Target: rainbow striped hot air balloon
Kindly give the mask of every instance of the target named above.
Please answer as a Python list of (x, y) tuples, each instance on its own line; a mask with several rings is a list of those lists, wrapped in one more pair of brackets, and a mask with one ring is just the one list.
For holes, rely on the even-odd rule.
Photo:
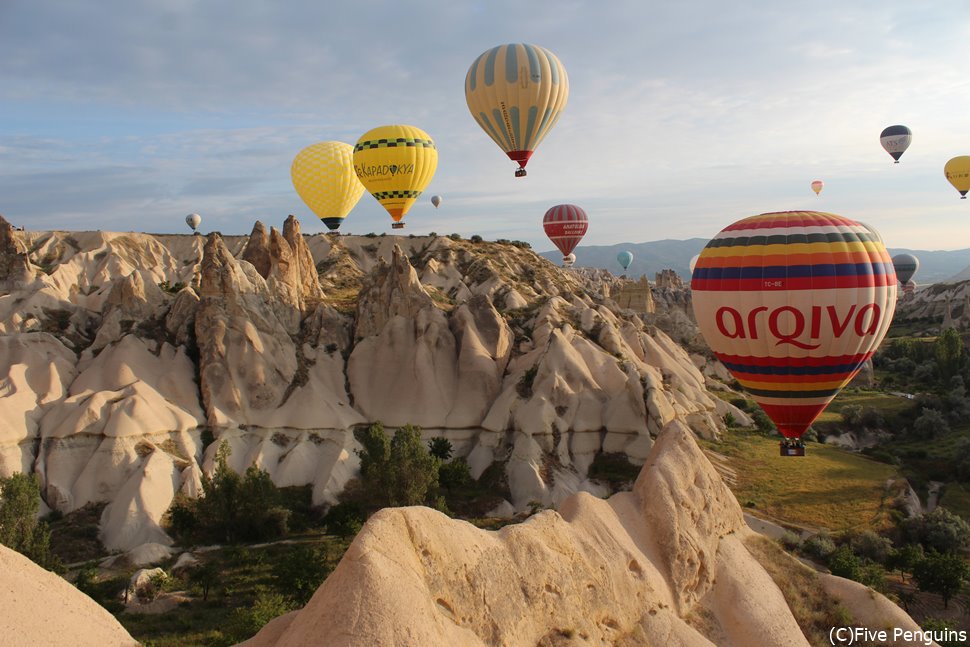
[(896, 278), (891, 259), (878, 234), (861, 223), (833, 214), (814, 212), (766, 213), (743, 219), (725, 228), (702, 250), (692, 276), (692, 300), (697, 323), (713, 352), (760, 405), (786, 438), (797, 440), (873, 354), (890, 326), (896, 303)]
[(576, 205), (562, 204), (550, 208), (545, 214), (543, 220), (543, 227), (546, 234), (562, 253), (564, 257), (564, 262), (578, 244), (588, 229), (588, 219), (584, 210)]

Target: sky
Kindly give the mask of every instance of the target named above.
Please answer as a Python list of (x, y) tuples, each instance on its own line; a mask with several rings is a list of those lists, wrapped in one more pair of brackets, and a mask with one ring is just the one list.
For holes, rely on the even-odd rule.
[[(712, 236), (737, 219), (768, 211), (811, 209), (841, 214), (876, 227), (890, 247), (943, 250), (970, 248), (970, 200), (961, 200), (942, 173), (948, 158), (970, 154), (970, 78), (965, 74), (970, 30), (966, 0), (668, 2), (541, 0), (354, 2), (307, 0), (0, 0), (0, 213), (15, 225), (33, 229), (187, 232), (185, 214), (201, 213), (203, 232), (248, 233), (257, 219), (279, 228), (288, 213), (296, 215), (306, 233), (327, 231), (291, 186), (290, 163), (301, 148), (325, 139), (353, 143), (372, 127), (396, 123), (417, 125), (434, 137), (439, 153), (438, 173), (407, 217), (407, 234), (447, 233), (529, 241), (538, 251), (554, 249), (540, 227), (544, 212), (555, 204), (574, 203), (586, 209), (591, 224), (583, 244), (605, 245)], [(464, 78), (473, 59), (494, 45), (529, 42), (553, 51), (567, 69), (571, 93), (560, 120), (529, 161), (527, 178), (513, 178), (515, 166), (475, 123), (464, 101)], [(389, 215), (366, 193), (340, 229), (344, 233), (391, 232)], [(879, 145), (879, 132), (893, 123), (911, 127), (914, 141), (897, 166)], [(809, 188), (815, 178), (826, 182), (820, 197)], [(444, 198), (437, 210), (428, 201), (434, 193)]]

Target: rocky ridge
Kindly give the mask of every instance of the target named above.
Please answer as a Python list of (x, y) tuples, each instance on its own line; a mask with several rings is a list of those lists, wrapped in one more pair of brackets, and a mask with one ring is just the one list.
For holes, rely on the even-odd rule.
[(715, 435), (726, 412), (744, 421), (744, 414), (708, 393), (703, 360), (694, 363), (680, 344), (678, 329), (620, 309), (604, 293), (608, 276), (591, 285), (575, 272), (565, 272), (520, 246), (429, 237), (303, 235), (292, 216), (279, 232), (257, 223), (249, 237), (159, 235), (99, 232), (19, 232), (0, 225), (0, 393), (0, 416), (7, 423), (0, 435), (0, 474), (31, 470), (40, 476), (46, 505), (68, 513), (89, 503), (106, 502), (100, 537), (110, 549), (127, 550), (145, 543), (171, 544), (160, 523), (175, 493), (198, 494), (202, 472), (211, 468), (217, 440), (231, 444), (230, 463), (240, 472), (253, 463), (268, 471), (278, 486), (312, 484), (314, 503), (332, 502), (357, 469), (353, 427), (380, 419), (389, 428), (408, 423), (421, 425), (427, 438), (444, 434), (469, 462), (476, 477), (497, 460), (504, 465), (514, 509), (526, 509), (532, 500), (554, 506), (578, 490), (604, 493), (586, 474), (598, 452), (622, 453), (642, 463), (659, 433), (676, 421), (707, 437)]
[[(318, 644), (322, 635), (332, 647), (359, 645), (443, 645), (525, 647), (671, 645), (691, 646), (810, 645), (792, 611), (790, 603), (759, 560), (758, 542), (766, 542), (746, 527), (740, 507), (683, 423), (674, 420), (659, 436), (632, 490), (602, 500), (583, 492), (569, 496), (556, 511), (544, 511), (521, 523), (488, 533), (424, 507), (383, 509), (368, 521), (341, 561), (304, 608), (274, 620), (243, 645), (247, 647), (294, 647)], [(828, 603), (841, 602), (848, 625), (919, 629), (912, 619), (883, 596), (855, 582), (816, 574), (777, 549), (772, 559), (787, 561)]]

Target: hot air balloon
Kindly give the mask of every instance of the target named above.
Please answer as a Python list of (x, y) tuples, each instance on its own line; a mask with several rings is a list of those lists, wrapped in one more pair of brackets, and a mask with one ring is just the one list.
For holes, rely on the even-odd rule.
[(882, 146), (894, 159), (895, 163), (899, 163), (899, 159), (909, 146), (912, 139), (912, 132), (908, 127), (901, 125), (895, 125), (885, 128), (880, 135), (880, 142)]
[(511, 159), (519, 164), (514, 176), (521, 177), (526, 175), (525, 167), (538, 145), (555, 124), (567, 102), (569, 87), (565, 69), (553, 53), (539, 46), (519, 43), (497, 46), (481, 54), (471, 65), (466, 76), (465, 87), (466, 102), (472, 115), (480, 126)]
[(814, 192), (818, 196), (824, 186), (824, 182), (820, 180), (816, 180), (811, 183), (811, 187)]
[(201, 222), (202, 219), (200, 215), (195, 213), (193, 213), (186, 216), (185, 219), (186, 224), (194, 231), (196, 231)]
[(914, 294), (917, 286), (914, 281), (910, 280), (902, 283), (901, 286), (902, 298), (907, 300), (911, 298)]
[(291, 166), (291, 174), (292, 182), (299, 196), (330, 230), (337, 230), (349, 213), (358, 202), (364, 191), (364, 187), (358, 179), (353, 167), (353, 147), (349, 144), (336, 141), (327, 141), (314, 144), (301, 150), (294, 159)]
[(693, 308), (699, 328), (711, 349), (778, 427), (783, 436), (782, 455), (803, 455), (800, 437), (836, 395), (872, 356), (888, 330), (896, 306), (896, 278), (890, 257), (879, 237), (864, 225), (838, 215), (816, 212), (768, 213), (743, 219), (723, 229), (702, 251), (691, 281)]
[(440, 195), (435, 195), (431, 197), (431, 202), (435, 208), (439, 207), (442, 201), (442, 199)]
[(588, 219), (584, 210), (576, 205), (562, 204), (550, 208), (545, 214), (543, 220), (543, 227), (546, 234), (562, 253), (564, 257), (564, 262), (578, 244), (588, 229)]
[(373, 129), (361, 136), (354, 148), (353, 161), (355, 172), (364, 186), (386, 209), (394, 221), (392, 228), (403, 228), (405, 224), (401, 220), (433, 178), (437, 165), (438, 157), (435, 144), (428, 134), (417, 127), (406, 125), (388, 125)]
[(961, 194), (961, 199), (966, 199), (967, 192), (970, 191), (970, 156), (959, 156), (951, 159), (947, 162), (944, 169), (946, 178)]
[(907, 253), (902, 253), (892, 257), (892, 262), (896, 273), (897, 279), (901, 284), (907, 283), (915, 274), (919, 267), (919, 262), (918, 258), (911, 254)]
[(691, 274), (693, 274), (697, 262), (699, 258), (700, 254), (697, 254), (692, 257), (689, 262), (689, 269)]
[(617, 256), (617, 260), (625, 272), (629, 267), (633, 260), (633, 254), (628, 251), (621, 251)]
[(576, 254), (571, 253), (563, 257), (563, 267), (571, 267), (575, 263), (576, 259)]

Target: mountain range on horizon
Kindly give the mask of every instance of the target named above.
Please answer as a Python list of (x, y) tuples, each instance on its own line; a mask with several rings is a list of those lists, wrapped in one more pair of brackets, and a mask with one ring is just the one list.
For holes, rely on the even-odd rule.
[[(689, 263), (691, 258), (702, 250), (709, 240), (697, 237), (683, 240), (667, 239), (637, 243), (623, 243), (611, 245), (579, 245), (574, 252), (577, 257), (574, 267), (603, 268), (617, 275), (624, 274), (632, 278), (643, 275), (652, 280), (655, 274), (664, 269), (672, 269), (685, 280), (690, 279)], [(918, 285), (958, 281), (970, 278), (970, 248), (955, 250), (920, 250), (894, 247), (887, 249), (892, 256), (902, 253), (912, 254), (920, 260), (920, 266), (914, 279)], [(621, 251), (631, 251), (634, 257), (628, 270), (624, 272), (616, 258)], [(561, 263), (562, 254), (557, 250), (539, 251), (539, 255), (557, 264)]]

